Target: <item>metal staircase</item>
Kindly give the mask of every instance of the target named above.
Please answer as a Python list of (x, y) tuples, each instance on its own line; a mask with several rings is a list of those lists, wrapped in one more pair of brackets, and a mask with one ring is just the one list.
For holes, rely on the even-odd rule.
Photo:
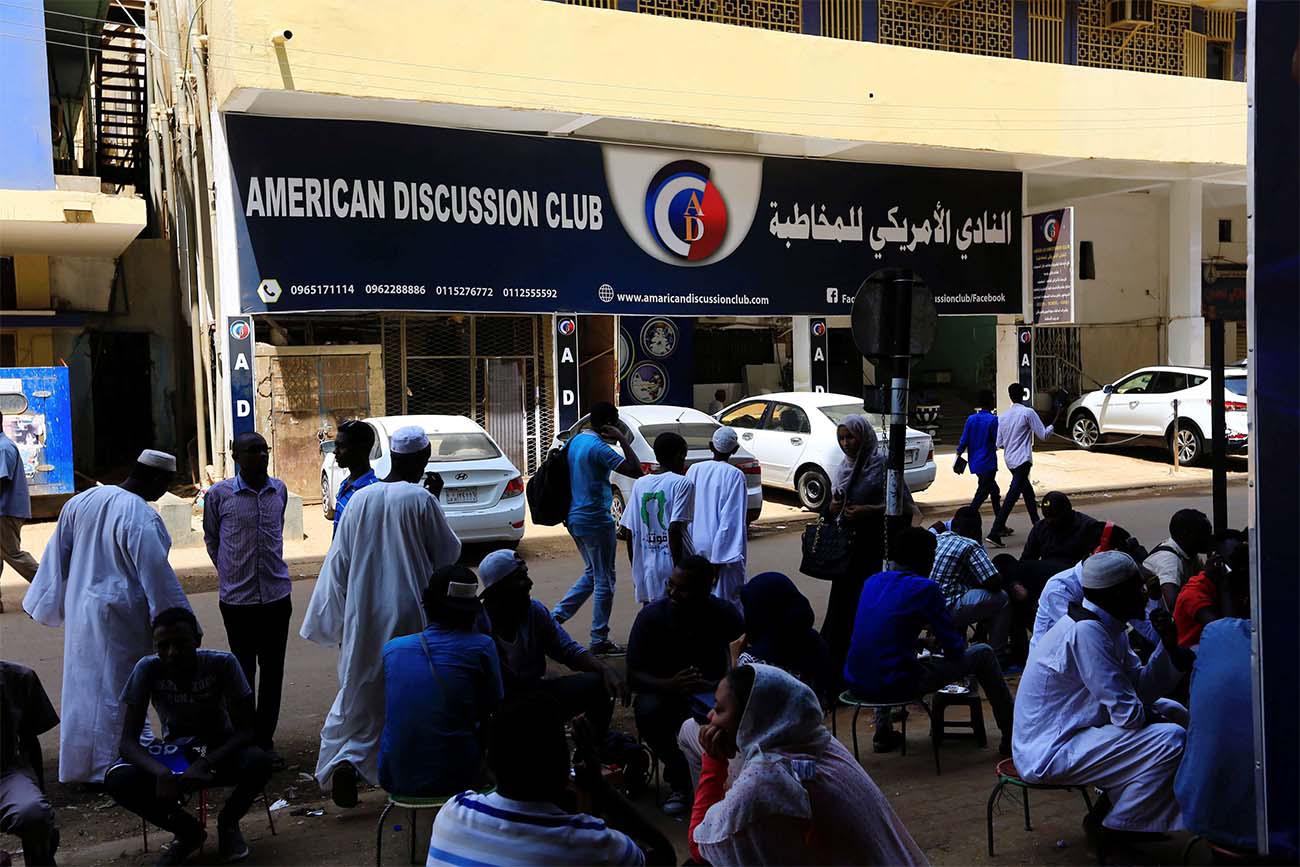
[(131, 184), (143, 190), (147, 183), (147, 150), (146, 146), (147, 112), (145, 39), (143, 31), (130, 22), (144, 23), (145, 0), (123, 0), (110, 6), (100, 39), (100, 61), (96, 69), (97, 173), (103, 182), (115, 184)]

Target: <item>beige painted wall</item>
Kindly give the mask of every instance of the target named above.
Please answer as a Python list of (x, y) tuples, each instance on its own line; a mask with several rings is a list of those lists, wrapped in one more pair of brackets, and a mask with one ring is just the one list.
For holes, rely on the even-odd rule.
[[(1080, 337), (1081, 359), (1083, 369), (1088, 376), (1104, 384), (1111, 382), (1137, 367), (1161, 363), (1161, 327), (1155, 324), (1140, 325), (1099, 325), (1082, 327)], [(1083, 384), (1086, 391), (1096, 387), (1095, 383), (1085, 380)]]
[[(210, 87), (220, 109), (239, 109), (239, 88), (289, 89), (372, 98), (551, 110), (857, 141), (888, 142), (1016, 153), (1244, 165), (1246, 161), (1245, 84), (957, 54), (587, 8), (537, 0), (370, 0), (223, 0), (203, 8), (209, 29)], [(271, 34), (288, 28), (294, 36), (280, 48), (271, 46)]]
[(1145, 193), (1132, 193), (1085, 200), (1075, 204), (1076, 240), (1093, 242), (1097, 279), (1076, 281), (1076, 323), (1083, 324), (1127, 322), (1165, 317), (1165, 298), (1168, 282), (1168, 206), (1166, 197)]

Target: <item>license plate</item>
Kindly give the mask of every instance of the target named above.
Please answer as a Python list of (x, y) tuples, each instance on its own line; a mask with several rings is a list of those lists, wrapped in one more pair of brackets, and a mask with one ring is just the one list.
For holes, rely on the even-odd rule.
[(918, 450), (912, 449), (908, 449), (905, 453), (905, 465), (911, 465), (917, 460)]
[(447, 505), (456, 504), (473, 503), (477, 501), (477, 488), (471, 487), (462, 488), (448, 489), (444, 491), (444, 498)]

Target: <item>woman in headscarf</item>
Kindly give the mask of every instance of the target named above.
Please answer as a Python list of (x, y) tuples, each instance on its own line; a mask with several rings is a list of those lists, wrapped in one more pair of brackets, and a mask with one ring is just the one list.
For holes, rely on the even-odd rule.
[[(899, 865), (927, 864), (925, 857), (877, 786), (850, 754), (824, 727), (820, 705), (809, 688), (782, 670), (765, 664), (736, 667), (718, 686), (715, 707), (699, 737), (707, 753), (687, 836), (694, 858), (719, 867), (738, 865), (864, 864)], [(728, 757), (739, 755), (742, 765), (725, 794), (719, 778), (726, 775)]]
[[(852, 415), (843, 419), (837, 430), (839, 444), (846, 458), (839, 467), (833, 482), (829, 513), (845, 527), (853, 529), (851, 568), (847, 574), (833, 580), (821, 634), (829, 647), (836, 672), (840, 672), (847, 656), (859, 598), (866, 579), (882, 570), (884, 551), (887, 457), (881, 452), (874, 427), (865, 415)], [(903, 512), (910, 515), (914, 507), (905, 482), (902, 487), (904, 495)]]

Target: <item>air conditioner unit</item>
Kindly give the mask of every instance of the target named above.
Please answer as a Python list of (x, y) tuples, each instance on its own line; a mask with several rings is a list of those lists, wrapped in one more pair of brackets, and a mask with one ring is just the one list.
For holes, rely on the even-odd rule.
[(1152, 24), (1154, 19), (1154, 5), (1153, 0), (1107, 0), (1107, 25), (1114, 28), (1131, 29)]

